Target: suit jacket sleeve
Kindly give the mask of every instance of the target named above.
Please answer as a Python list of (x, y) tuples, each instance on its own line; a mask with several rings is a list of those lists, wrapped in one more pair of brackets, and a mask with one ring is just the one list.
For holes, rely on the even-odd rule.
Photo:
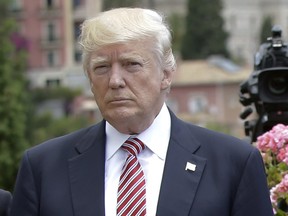
[(0, 216), (8, 216), (8, 212), (10, 207), (12, 197), (10, 192), (0, 189)]
[(254, 149), (249, 156), (246, 163), (238, 188), (234, 202), (232, 210), (232, 216), (256, 215), (267, 216), (272, 216), (273, 214), (271, 207), (271, 202), (269, 196), (263, 162), (260, 152), (256, 149)]
[(19, 171), (14, 191), (13, 195), (14, 195), (13, 203), (12, 203), (10, 216), (34, 216), (38, 215), (38, 200), (37, 196), (35, 183), (34, 179), (28, 156), (28, 152), (26, 152), (23, 157), (21, 165)]

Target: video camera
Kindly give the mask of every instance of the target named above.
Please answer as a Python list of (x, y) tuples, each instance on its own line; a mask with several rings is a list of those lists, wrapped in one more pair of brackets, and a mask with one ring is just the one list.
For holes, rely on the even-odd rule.
[(258, 119), (244, 121), (245, 135), (250, 137), (251, 141), (252, 142), (256, 141), (258, 136), (270, 130), (275, 125), (279, 123), (288, 124), (288, 50), (287, 43), (284, 43), (281, 36), (282, 32), (281, 28), (275, 25), (272, 29), (272, 37), (267, 38), (267, 42), (261, 44), (259, 50), (256, 54), (254, 60), (254, 70), (246, 81), (243, 82), (240, 86), (240, 103), (247, 108), (240, 114), (240, 118), (244, 120), (255, 111), (257, 112)]

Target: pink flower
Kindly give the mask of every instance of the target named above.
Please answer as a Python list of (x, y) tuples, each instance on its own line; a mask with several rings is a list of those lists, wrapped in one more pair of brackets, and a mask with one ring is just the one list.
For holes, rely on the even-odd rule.
[[(269, 131), (263, 134), (257, 138), (257, 142), (256, 144), (259, 150), (263, 151), (264, 152), (270, 151), (275, 154), (278, 154), (279, 151), (288, 144), (288, 126), (286, 126), (282, 124), (278, 124), (275, 126)], [(283, 154), (283, 152), (280, 153)]]
[(287, 153), (285, 148), (281, 148), (283, 149), (280, 149), (277, 155), (277, 160), (280, 161), (285, 161), (283, 160), (287, 157), (286, 156)]
[(278, 205), (280, 200), (280, 202), (288, 200), (288, 126), (281, 124), (277, 124), (269, 131), (263, 134), (257, 138), (256, 146), (260, 151), (264, 160), (267, 173), (267, 177), (270, 189), (270, 197), (274, 210), (275, 215), (279, 209)]
[(274, 206), (277, 206), (278, 199), (281, 198), (287, 198), (283, 196), (287, 195), (288, 191), (288, 174), (286, 174), (282, 179), (282, 181), (278, 184), (275, 186), (271, 188), (270, 193), (270, 197), (271, 201)]

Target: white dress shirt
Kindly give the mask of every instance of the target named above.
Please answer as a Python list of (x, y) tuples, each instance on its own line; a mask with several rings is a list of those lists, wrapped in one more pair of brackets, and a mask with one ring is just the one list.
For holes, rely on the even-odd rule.
[[(137, 136), (147, 147), (137, 156), (144, 172), (146, 180), (146, 211), (148, 216), (156, 215), (156, 211), (161, 183), (165, 160), (167, 150), (170, 137), (171, 119), (167, 106), (164, 104), (160, 112), (150, 127)], [(106, 121), (106, 133), (107, 137), (106, 146), (105, 180), (105, 212), (106, 216), (116, 216), (117, 197), (118, 185), (121, 173), (128, 153), (120, 148), (123, 143), (131, 136), (129, 135), (120, 133)]]

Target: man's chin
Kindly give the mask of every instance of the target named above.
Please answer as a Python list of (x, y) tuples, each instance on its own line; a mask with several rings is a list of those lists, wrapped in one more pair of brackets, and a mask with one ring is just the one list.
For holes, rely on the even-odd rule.
[(108, 120), (109, 118), (112, 121), (117, 122), (128, 121), (133, 118), (135, 118), (137, 114), (136, 114), (135, 110), (130, 109), (132, 108), (122, 107), (121, 106), (116, 108), (108, 111), (104, 114), (104, 118)]

